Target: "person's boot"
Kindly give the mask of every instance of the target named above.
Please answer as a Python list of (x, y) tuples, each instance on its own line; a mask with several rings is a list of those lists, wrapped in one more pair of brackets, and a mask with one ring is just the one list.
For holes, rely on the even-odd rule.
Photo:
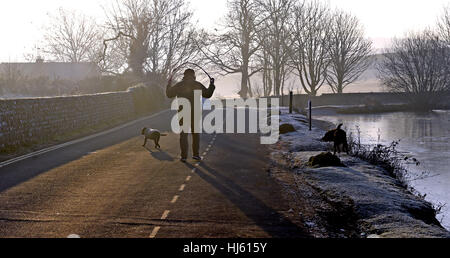
[(202, 159), (202, 157), (198, 156), (193, 156), (193, 159), (199, 161), (203, 160)]

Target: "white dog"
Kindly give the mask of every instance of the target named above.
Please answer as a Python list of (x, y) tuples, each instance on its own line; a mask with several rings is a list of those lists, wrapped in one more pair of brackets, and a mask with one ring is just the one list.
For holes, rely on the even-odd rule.
[(167, 136), (167, 134), (161, 134), (159, 130), (155, 129), (147, 128), (143, 128), (141, 134), (145, 136), (145, 140), (143, 146), (144, 147), (145, 147), (148, 139), (153, 140), (155, 144), (155, 148), (159, 149), (160, 148), (159, 141), (161, 136)]

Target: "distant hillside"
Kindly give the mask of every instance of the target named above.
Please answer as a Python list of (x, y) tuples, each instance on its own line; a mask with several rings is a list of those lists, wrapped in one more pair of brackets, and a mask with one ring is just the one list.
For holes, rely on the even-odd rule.
[(371, 61), (371, 65), (368, 70), (365, 71), (361, 77), (360, 80), (372, 80), (377, 79), (378, 73), (378, 72), (376, 68), (380, 63), (384, 57), (384, 55), (382, 54), (375, 54), (370, 57)]
[[(371, 55), (372, 62), (370, 67), (361, 76), (358, 81), (346, 87), (344, 91), (345, 92), (353, 93), (358, 92), (380, 92), (385, 91), (378, 78), (378, 72), (376, 67), (380, 62), (384, 56), (381, 54), (377, 54), (372, 56)], [(215, 96), (218, 97), (238, 97), (237, 93), (240, 88), (241, 78), (241, 74), (237, 74), (229, 75), (222, 77), (218, 77), (216, 81), (217, 90)], [(299, 79), (292, 75), (292, 79), (286, 83), (288, 86), (291, 81), (294, 85), (295, 90), (296, 94), (299, 88), (303, 94), (304, 92), (300, 83)], [(255, 87), (262, 84), (261, 76), (255, 75), (252, 79), (252, 86)], [(319, 92), (320, 94), (327, 93), (332, 93), (331, 89), (327, 85), (323, 85)]]

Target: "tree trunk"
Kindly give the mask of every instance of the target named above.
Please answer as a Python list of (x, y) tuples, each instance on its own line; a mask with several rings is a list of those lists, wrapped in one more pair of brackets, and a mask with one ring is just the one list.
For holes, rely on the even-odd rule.
[(248, 62), (244, 62), (242, 66), (242, 70), (241, 85), (241, 89), (239, 93), (240, 97), (245, 99), (246, 98), (248, 97), (248, 90), (249, 92), (248, 85), (249, 76), (248, 71)]
[(253, 92), (252, 90), (250, 77), (248, 77), (248, 96), (251, 98), (255, 97), (253, 96)]
[(240, 97), (246, 99), (248, 95), (248, 74), (245, 74), (243, 71), (241, 79), (241, 89), (239, 93)]

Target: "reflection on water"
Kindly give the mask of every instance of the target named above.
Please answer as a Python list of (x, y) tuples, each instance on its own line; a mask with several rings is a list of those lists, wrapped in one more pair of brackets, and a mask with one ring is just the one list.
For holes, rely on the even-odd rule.
[(356, 126), (360, 126), (362, 143), (377, 144), (375, 143), (388, 144), (395, 140), (401, 140), (397, 150), (408, 153), (420, 161), (421, 165), (417, 167), (412, 165), (408, 166), (409, 171), (414, 175), (418, 175), (424, 171), (429, 173), (428, 178), (417, 180), (411, 182), (412, 186), (421, 193), (426, 195), (427, 200), (431, 201), (436, 204), (446, 204), (442, 213), (438, 217), (446, 228), (450, 230), (450, 115), (450, 111), (435, 111), (426, 113), (410, 113), (404, 112), (383, 114), (365, 115), (349, 115), (317, 116), (314, 118), (330, 121), (336, 123), (343, 123), (346, 130), (357, 136)]

